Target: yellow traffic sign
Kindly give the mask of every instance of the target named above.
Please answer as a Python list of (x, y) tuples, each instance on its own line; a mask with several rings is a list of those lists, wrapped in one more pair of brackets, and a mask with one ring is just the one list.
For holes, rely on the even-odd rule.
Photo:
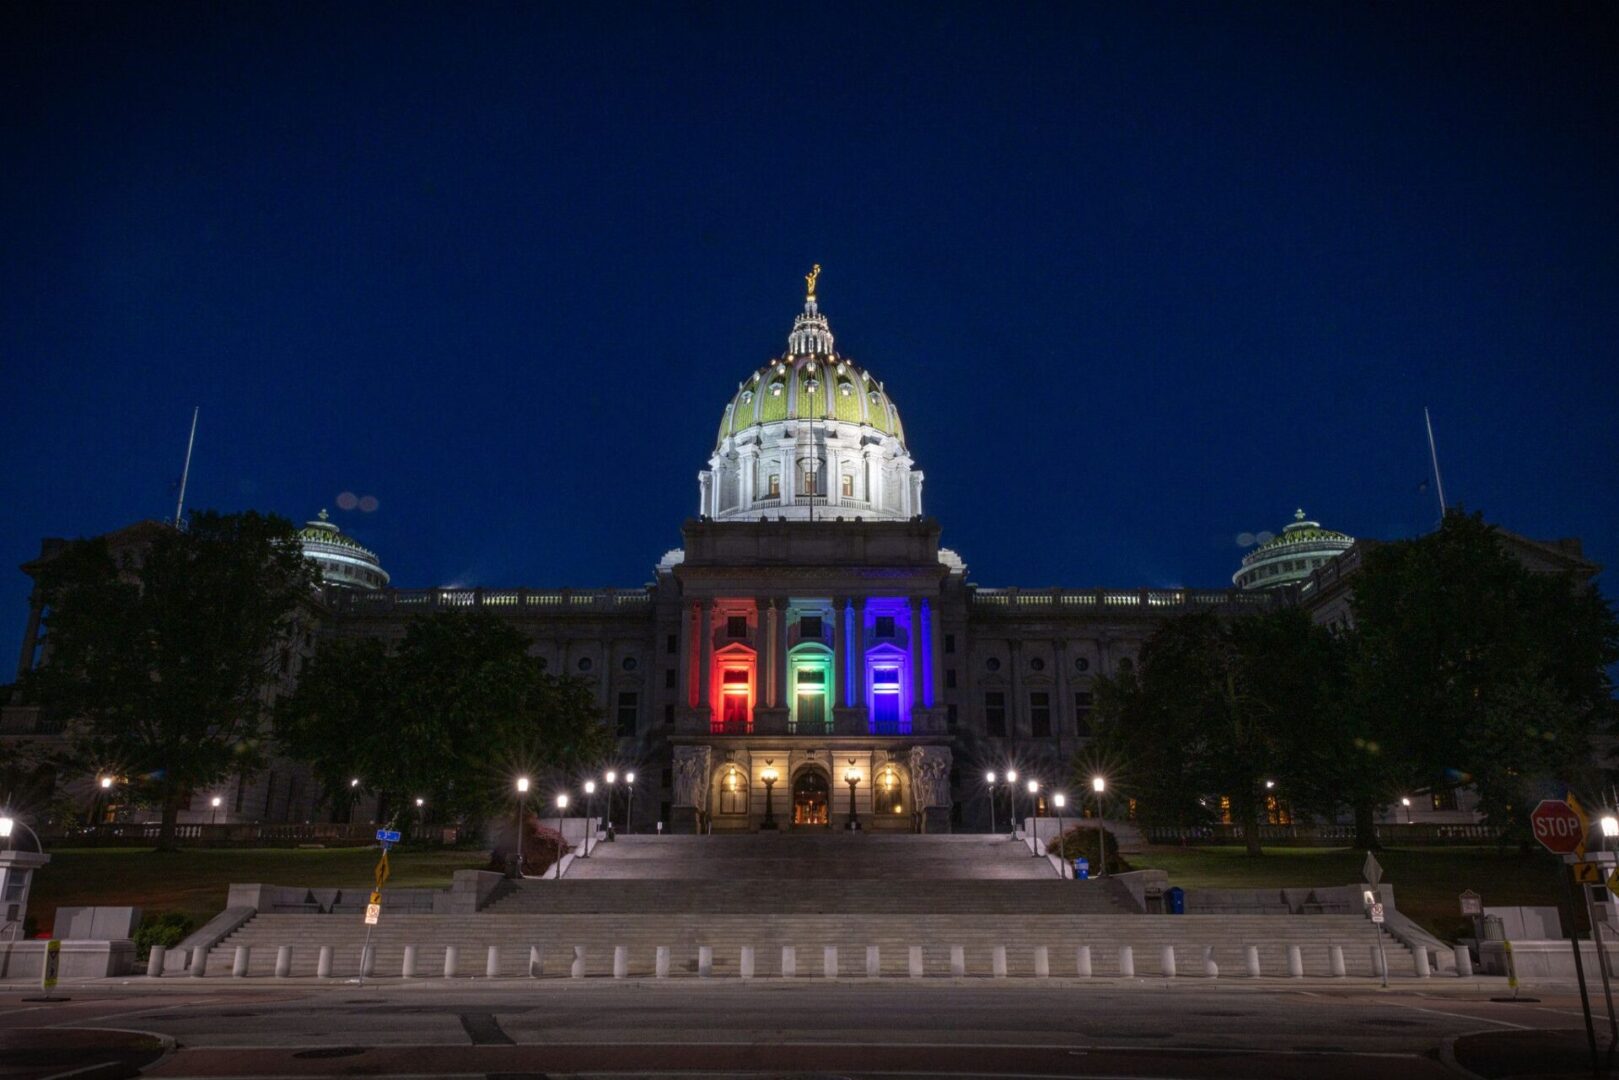
[(380, 892), (388, 879), (390, 872), (388, 854), (385, 848), (375, 870), (375, 889)]
[(1575, 852), (1577, 858), (1583, 858), (1586, 848), (1586, 839), (1589, 834), (1590, 826), (1589, 817), (1581, 804), (1571, 790), (1566, 796), (1565, 802), (1575, 813), (1579, 819), (1579, 833), (1581, 838)]
[(1575, 882), (1582, 884), (1596, 884), (1601, 882), (1603, 878), (1600, 865), (1593, 863), (1577, 863), (1573, 865)]
[(1617, 869), (1610, 874), (1607, 880), (1606, 885), (1609, 891), (1619, 897), (1619, 869)]

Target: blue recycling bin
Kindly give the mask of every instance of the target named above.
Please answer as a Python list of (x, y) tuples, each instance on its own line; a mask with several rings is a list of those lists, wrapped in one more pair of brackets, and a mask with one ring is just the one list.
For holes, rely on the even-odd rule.
[(1088, 880), (1089, 876), (1089, 862), (1087, 858), (1081, 857), (1077, 857), (1073, 860), (1074, 876), (1075, 880)]
[(1179, 887), (1172, 887), (1164, 892), (1166, 913), (1179, 915), (1185, 913), (1185, 890)]

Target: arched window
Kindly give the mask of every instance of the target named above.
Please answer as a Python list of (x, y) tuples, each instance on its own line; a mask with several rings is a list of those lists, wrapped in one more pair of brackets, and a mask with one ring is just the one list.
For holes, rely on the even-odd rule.
[(901, 779), (896, 768), (890, 764), (880, 769), (874, 777), (874, 809), (878, 816), (893, 816), (904, 812)]

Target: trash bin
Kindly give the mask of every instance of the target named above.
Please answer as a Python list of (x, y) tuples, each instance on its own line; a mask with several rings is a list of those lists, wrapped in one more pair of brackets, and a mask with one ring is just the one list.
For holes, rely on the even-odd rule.
[(1185, 890), (1179, 887), (1172, 887), (1164, 892), (1165, 909), (1167, 914), (1181, 915), (1185, 913)]
[(1481, 940), (1498, 941), (1506, 941), (1503, 919), (1497, 915), (1485, 914), (1481, 920)]
[(1074, 876), (1075, 880), (1088, 880), (1089, 876), (1089, 862), (1087, 858), (1081, 857), (1077, 857), (1073, 860)]

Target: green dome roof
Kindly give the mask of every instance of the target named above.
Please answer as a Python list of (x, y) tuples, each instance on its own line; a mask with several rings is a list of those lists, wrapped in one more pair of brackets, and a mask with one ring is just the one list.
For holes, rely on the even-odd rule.
[(1307, 520), (1303, 509), (1295, 512), (1295, 520), (1284, 527), (1280, 534), (1263, 541), (1243, 558), (1240, 569), (1233, 575), (1233, 583), (1244, 589), (1275, 588), (1302, 580), (1315, 570), (1351, 547), (1355, 542), (1353, 537), (1341, 532), (1323, 528), (1318, 522)]

